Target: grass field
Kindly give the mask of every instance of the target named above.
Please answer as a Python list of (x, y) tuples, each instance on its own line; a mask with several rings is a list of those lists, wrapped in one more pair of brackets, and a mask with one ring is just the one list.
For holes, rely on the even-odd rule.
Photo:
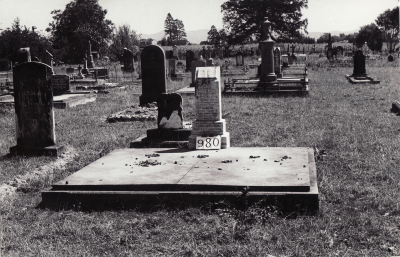
[[(9, 147), (15, 146), (15, 115), (12, 109), (0, 109), (0, 184), (31, 173), (16, 193), (1, 199), (1, 256), (269, 256), (379, 256), (395, 256), (400, 254), (400, 117), (390, 112), (391, 104), (394, 100), (400, 100), (399, 75), (399, 60), (389, 64), (385, 60), (367, 61), (367, 74), (380, 80), (380, 84), (351, 85), (344, 76), (352, 73), (352, 67), (338, 67), (312, 55), (309, 72), (310, 86), (310, 97), (256, 97), (228, 96), (222, 98), (222, 108), (231, 137), (231, 145), (237, 147), (281, 146), (286, 147), (317, 147), (329, 153), (323, 160), (317, 160), (318, 185), (320, 193), (320, 209), (317, 216), (283, 215), (273, 206), (264, 206), (262, 202), (243, 211), (228, 203), (211, 203), (200, 208), (172, 209), (167, 206), (156, 206), (151, 210), (135, 209), (131, 210), (81, 211), (79, 207), (59, 211), (37, 208), (41, 200), (40, 191), (49, 189), (51, 184), (73, 173), (115, 149), (129, 147), (129, 142), (144, 134), (147, 129), (156, 127), (156, 122), (135, 122), (105, 123), (106, 117), (129, 106), (138, 104), (139, 96), (134, 88), (123, 91), (112, 91), (106, 95), (99, 95), (96, 102), (64, 110), (55, 109), (57, 143), (66, 146), (73, 159), (63, 165), (53, 165), (54, 160), (46, 157), (8, 157)], [(194, 96), (183, 96), (184, 120), (194, 120)], [(188, 85), (188, 80), (181, 82), (169, 81), (169, 88), (180, 88)]]

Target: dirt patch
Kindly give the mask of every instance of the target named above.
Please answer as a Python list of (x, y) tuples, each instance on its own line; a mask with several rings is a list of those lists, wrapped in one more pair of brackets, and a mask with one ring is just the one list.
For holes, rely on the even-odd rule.
[(107, 117), (106, 121), (110, 123), (118, 122), (137, 121), (153, 121), (157, 120), (158, 112), (158, 108), (156, 103), (154, 102), (155, 103), (150, 103), (143, 106), (131, 106), (128, 108), (122, 111), (118, 112)]

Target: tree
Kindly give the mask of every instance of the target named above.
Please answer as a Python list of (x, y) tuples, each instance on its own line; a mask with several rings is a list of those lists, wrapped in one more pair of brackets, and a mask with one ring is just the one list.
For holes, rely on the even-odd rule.
[(171, 14), (169, 12), (164, 23), (164, 29), (165, 35), (166, 35), (170, 36), (168, 38), (169, 45), (172, 45), (173, 34), (175, 30), (175, 22)]
[(222, 4), (221, 7), (223, 14), (223, 20), (224, 26), (227, 31), (227, 36), (229, 44), (239, 44), (246, 41), (250, 37), (255, 36), (258, 41), (263, 38), (262, 24), (266, 16), (271, 23), (272, 21), (272, 28), (276, 34), (283, 38), (288, 39), (298, 36), (300, 34), (300, 30), (304, 30), (305, 33), (308, 23), (307, 19), (302, 20), (301, 8), (307, 8), (308, 0), (259, 0), (261, 1), (249, 0), (245, 1), (229, 0)]
[(220, 39), (219, 33), (215, 26), (213, 25), (212, 24), (210, 31), (209, 29), (208, 33), (207, 42), (208, 40), (209, 44), (213, 45), (217, 45), (221, 42), (219, 42), (219, 37)]
[(175, 22), (175, 29), (174, 33), (177, 43), (175, 44), (179, 45), (183, 43), (181, 42), (185, 42), (187, 41), (186, 38), (187, 35), (185, 31), (184, 25), (182, 21), (183, 20), (176, 19)]
[(134, 53), (137, 51), (137, 46), (139, 45), (140, 37), (141, 35), (136, 33), (136, 31), (131, 29), (130, 25), (126, 24), (119, 26), (118, 28), (114, 28), (114, 33), (112, 37), (112, 43), (109, 48), (109, 51), (113, 60), (119, 55), (123, 53), (123, 49), (126, 48), (130, 50)]
[(90, 39), (93, 49), (98, 49), (100, 53), (104, 54), (107, 53), (107, 49), (108, 43), (112, 36), (113, 24), (110, 20), (104, 19), (108, 11), (102, 9), (97, 0), (75, 0), (66, 5), (65, 11), (55, 10), (50, 13), (54, 15), (52, 21), (46, 31), (51, 32), (51, 40), (53, 44), (53, 48), (60, 49), (65, 49), (66, 55), (64, 57), (64, 61), (82, 62), (88, 47), (88, 42)]
[(42, 53), (46, 50), (53, 53), (53, 49), (51, 48), (51, 44), (47, 38), (35, 32), (29, 30), (25, 25), (23, 30), (21, 27), (19, 18), (16, 18), (13, 23), (11, 27), (6, 29), (1, 32), (0, 37), (0, 59), (6, 59), (15, 62), (17, 59), (17, 53), (20, 48), (26, 47), (30, 47), (30, 52), (32, 57), (37, 56), (35, 57), (41, 58)]
[(369, 24), (371, 25), (362, 26), (356, 38), (356, 43), (358, 47), (362, 47), (365, 42), (367, 42), (367, 46), (373, 51), (380, 51), (382, 48), (383, 43), (382, 36), (382, 31), (373, 23)]
[(317, 39), (317, 43), (327, 43), (329, 39), (329, 33), (325, 33), (322, 35)]
[(387, 48), (391, 53), (394, 49), (394, 47), (398, 41), (399, 27), (399, 7), (397, 7), (392, 10), (388, 9), (383, 13), (379, 15), (375, 22), (384, 33), (384, 37), (387, 45)]
[(172, 15), (169, 12), (164, 23), (164, 28), (165, 36), (169, 36), (168, 39), (168, 45), (172, 45), (176, 44), (177, 45), (182, 44), (186, 44), (187, 41), (186, 36), (187, 36), (185, 30), (182, 20), (177, 19), (173, 19)]

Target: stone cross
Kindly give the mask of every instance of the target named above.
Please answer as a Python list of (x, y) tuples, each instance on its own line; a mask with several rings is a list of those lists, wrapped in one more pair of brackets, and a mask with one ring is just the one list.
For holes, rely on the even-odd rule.
[(189, 138), (189, 143), (188, 145), (189, 149), (196, 149), (196, 136), (221, 136), (221, 149), (230, 148), (230, 137), (229, 132), (226, 132), (226, 125), (221, 113), (221, 81), (220, 66), (215, 67), (198, 67), (196, 70), (196, 87), (195, 91), (196, 103), (196, 119), (192, 125), (192, 132)]
[(141, 106), (148, 103), (155, 102), (160, 94), (166, 93), (166, 66), (165, 55), (164, 50), (160, 47), (156, 45), (149, 45), (142, 50), (141, 57), (142, 86), (142, 94), (139, 99)]
[(13, 72), (14, 94), (14, 98), (16, 118), (16, 131), (17, 145), (10, 148), (10, 154), (27, 155), (49, 155), (58, 156), (63, 147), (56, 146), (55, 124), (54, 120), (53, 99), (52, 84), (51, 86), (52, 70), (48, 65), (38, 62), (26, 62), (14, 67)]

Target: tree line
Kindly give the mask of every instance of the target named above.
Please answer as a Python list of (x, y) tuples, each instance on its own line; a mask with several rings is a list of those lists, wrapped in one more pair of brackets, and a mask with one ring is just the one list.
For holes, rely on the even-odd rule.
[[(64, 10), (55, 10), (51, 12), (53, 19), (46, 30), (50, 35), (45, 36), (28, 27), (22, 27), (18, 17), (10, 27), (0, 33), (0, 63), (16, 60), (19, 48), (30, 47), (31, 55), (40, 57), (46, 49), (53, 54), (55, 60), (67, 63), (81, 63), (85, 56), (89, 40), (93, 49), (97, 50), (101, 56), (107, 55), (112, 60), (117, 60), (125, 47), (136, 53), (142, 36), (127, 24), (116, 26), (106, 18), (107, 11), (100, 6), (97, 0), (74, 0), (67, 4)], [(213, 25), (208, 33), (207, 40), (201, 43), (217, 46), (241, 44), (259, 42), (263, 37), (262, 24), (266, 16), (272, 24), (272, 38), (278, 42), (315, 43), (315, 39), (307, 37), (307, 30), (308, 20), (302, 17), (301, 8), (307, 8), (308, 0), (248, 0), (244, 1), (228, 0), (221, 5), (221, 11), (223, 15), (223, 29), (219, 30)], [(372, 24), (362, 27), (358, 33), (350, 35), (333, 36), (333, 42), (345, 40), (359, 44), (366, 42), (371, 50), (381, 50), (383, 42), (386, 42), (388, 49), (392, 51), (398, 39), (399, 27), (399, 7), (383, 12)], [(169, 12), (164, 23), (164, 38), (157, 43), (161, 45), (176, 45), (189, 44), (182, 19), (174, 19)], [(316, 42), (327, 42), (327, 34), (323, 34)]]

